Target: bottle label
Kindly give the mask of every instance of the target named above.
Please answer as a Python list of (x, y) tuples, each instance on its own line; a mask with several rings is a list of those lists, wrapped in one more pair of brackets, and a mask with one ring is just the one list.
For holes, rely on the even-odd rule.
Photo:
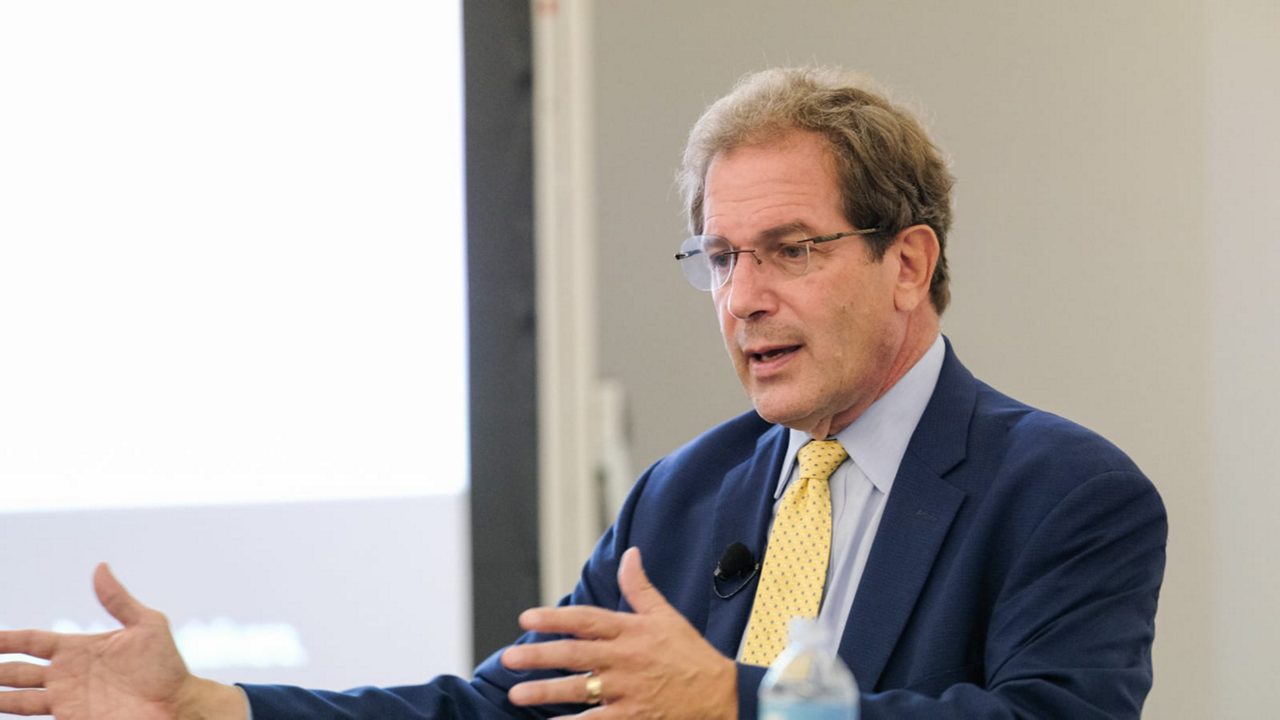
[(760, 714), (761, 720), (858, 720), (858, 709), (838, 701), (825, 702), (818, 700), (791, 700), (779, 701), (773, 700), (762, 707)]

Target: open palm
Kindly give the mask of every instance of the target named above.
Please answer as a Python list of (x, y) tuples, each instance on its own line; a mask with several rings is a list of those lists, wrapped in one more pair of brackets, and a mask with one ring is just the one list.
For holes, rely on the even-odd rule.
[(52, 715), (61, 720), (156, 720), (180, 717), (183, 705), (202, 681), (191, 675), (177, 650), (165, 616), (135, 600), (104, 565), (99, 565), (94, 574), (94, 587), (100, 602), (124, 627), (117, 631), (91, 635), (70, 635), (34, 630), (0, 632), (0, 653), (20, 653), (50, 661), (48, 666), (25, 662), (0, 663), (0, 686), (20, 689), (0, 694), (0, 711), (21, 715)]

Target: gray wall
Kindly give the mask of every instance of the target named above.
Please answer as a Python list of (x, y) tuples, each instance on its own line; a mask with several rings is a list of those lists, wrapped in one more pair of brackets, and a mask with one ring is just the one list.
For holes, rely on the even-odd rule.
[(1280, 434), (1258, 398), (1277, 398), (1280, 384), (1268, 370), (1280, 365), (1279, 316), (1263, 282), (1280, 274), (1276, 228), (1280, 157), (1271, 128), (1280, 126), (1276, 78), (1280, 76), (1280, 10), (1262, 0), (1056, 3), (780, 2), (651, 0), (594, 4), (600, 355), (603, 375), (622, 381), (629, 390), (635, 462), (644, 466), (713, 423), (748, 408), (720, 345), (710, 300), (686, 287), (670, 256), (685, 230), (671, 179), (686, 132), (701, 110), (744, 72), (775, 64), (833, 63), (866, 71), (921, 108), (958, 175), (956, 224), (950, 243), (955, 295), (943, 328), (974, 372), (1010, 394), (1093, 427), (1123, 446), (1159, 485), (1173, 525), (1158, 624), (1156, 682), (1147, 717), (1243, 717), (1264, 712), (1261, 689), (1275, 673), (1277, 578), (1262, 562), (1280, 547), (1263, 514), (1280, 499), (1258, 457)]

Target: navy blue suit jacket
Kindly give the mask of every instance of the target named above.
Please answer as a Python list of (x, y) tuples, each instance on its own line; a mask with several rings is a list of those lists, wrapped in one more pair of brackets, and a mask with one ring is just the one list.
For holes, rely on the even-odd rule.
[[(1165, 563), (1166, 515), (1154, 486), (1121, 451), (1089, 430), (1012, 400), (973, 378), (948, 347), (938, 384), (906, 451), (886, 506), (839, 649), (861, 687), (863, 719), (889, 718), (1137, 718), (1152, 681), (1151, 651), (1157, 598)], [(561, 602), (628, 610), (615, 579), (621, 555), (628, 546), (639, 546), (650, 580), (721, 653), (733, 658), (750, 612), (756, 582), (726, 601), (713, 592), (712, 571), (726, 546), (738, 540), (762, 557), (771, 518), (772, 494), (787, 443), (787, 431), (750, 413), (718, 426), (654, 465), (638, 480), (615, 523), (599, 541), (572, 593)], [(582, 710), (571, 707), (521, 709), (506, 703), (506, 690), (521, 681), (550, 673), (515, 673), (502, 667), (495, 653), (480, 665), (471, 681), (445, 676), (419, 686), (336, 693), (275, 686), (246, 686), (256, 720), (309, 717), (370, 719), (540, 717)], [(763, 668), (738, 665), (740, 716), (753, 719)], [(517, 642), (535, 642), (547, 638), (528, 634)]]

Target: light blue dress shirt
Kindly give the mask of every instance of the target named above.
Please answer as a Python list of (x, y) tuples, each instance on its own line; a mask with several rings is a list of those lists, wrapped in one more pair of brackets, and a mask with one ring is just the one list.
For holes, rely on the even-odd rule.
[[(829, 481), (832, 501), (832, 542), (823, 601), (817, 621), (824, 629), (831, 654), (836, 654), (880, 521), (885, 504), (910, 439), (935, 389), (945, 354), (945, 344), (940, 334), (917, 363), (848, 427), (834, 435), (850, 456), (834, 472)], [(813, 438), (809, 433), (792, 429), (780, 476), (774, 494), (774, 514), (786, 489), (798, 470), (796, 459), (799, 449)], [(740, 658), (746, 634), (745, 629), (737, 652)]]

